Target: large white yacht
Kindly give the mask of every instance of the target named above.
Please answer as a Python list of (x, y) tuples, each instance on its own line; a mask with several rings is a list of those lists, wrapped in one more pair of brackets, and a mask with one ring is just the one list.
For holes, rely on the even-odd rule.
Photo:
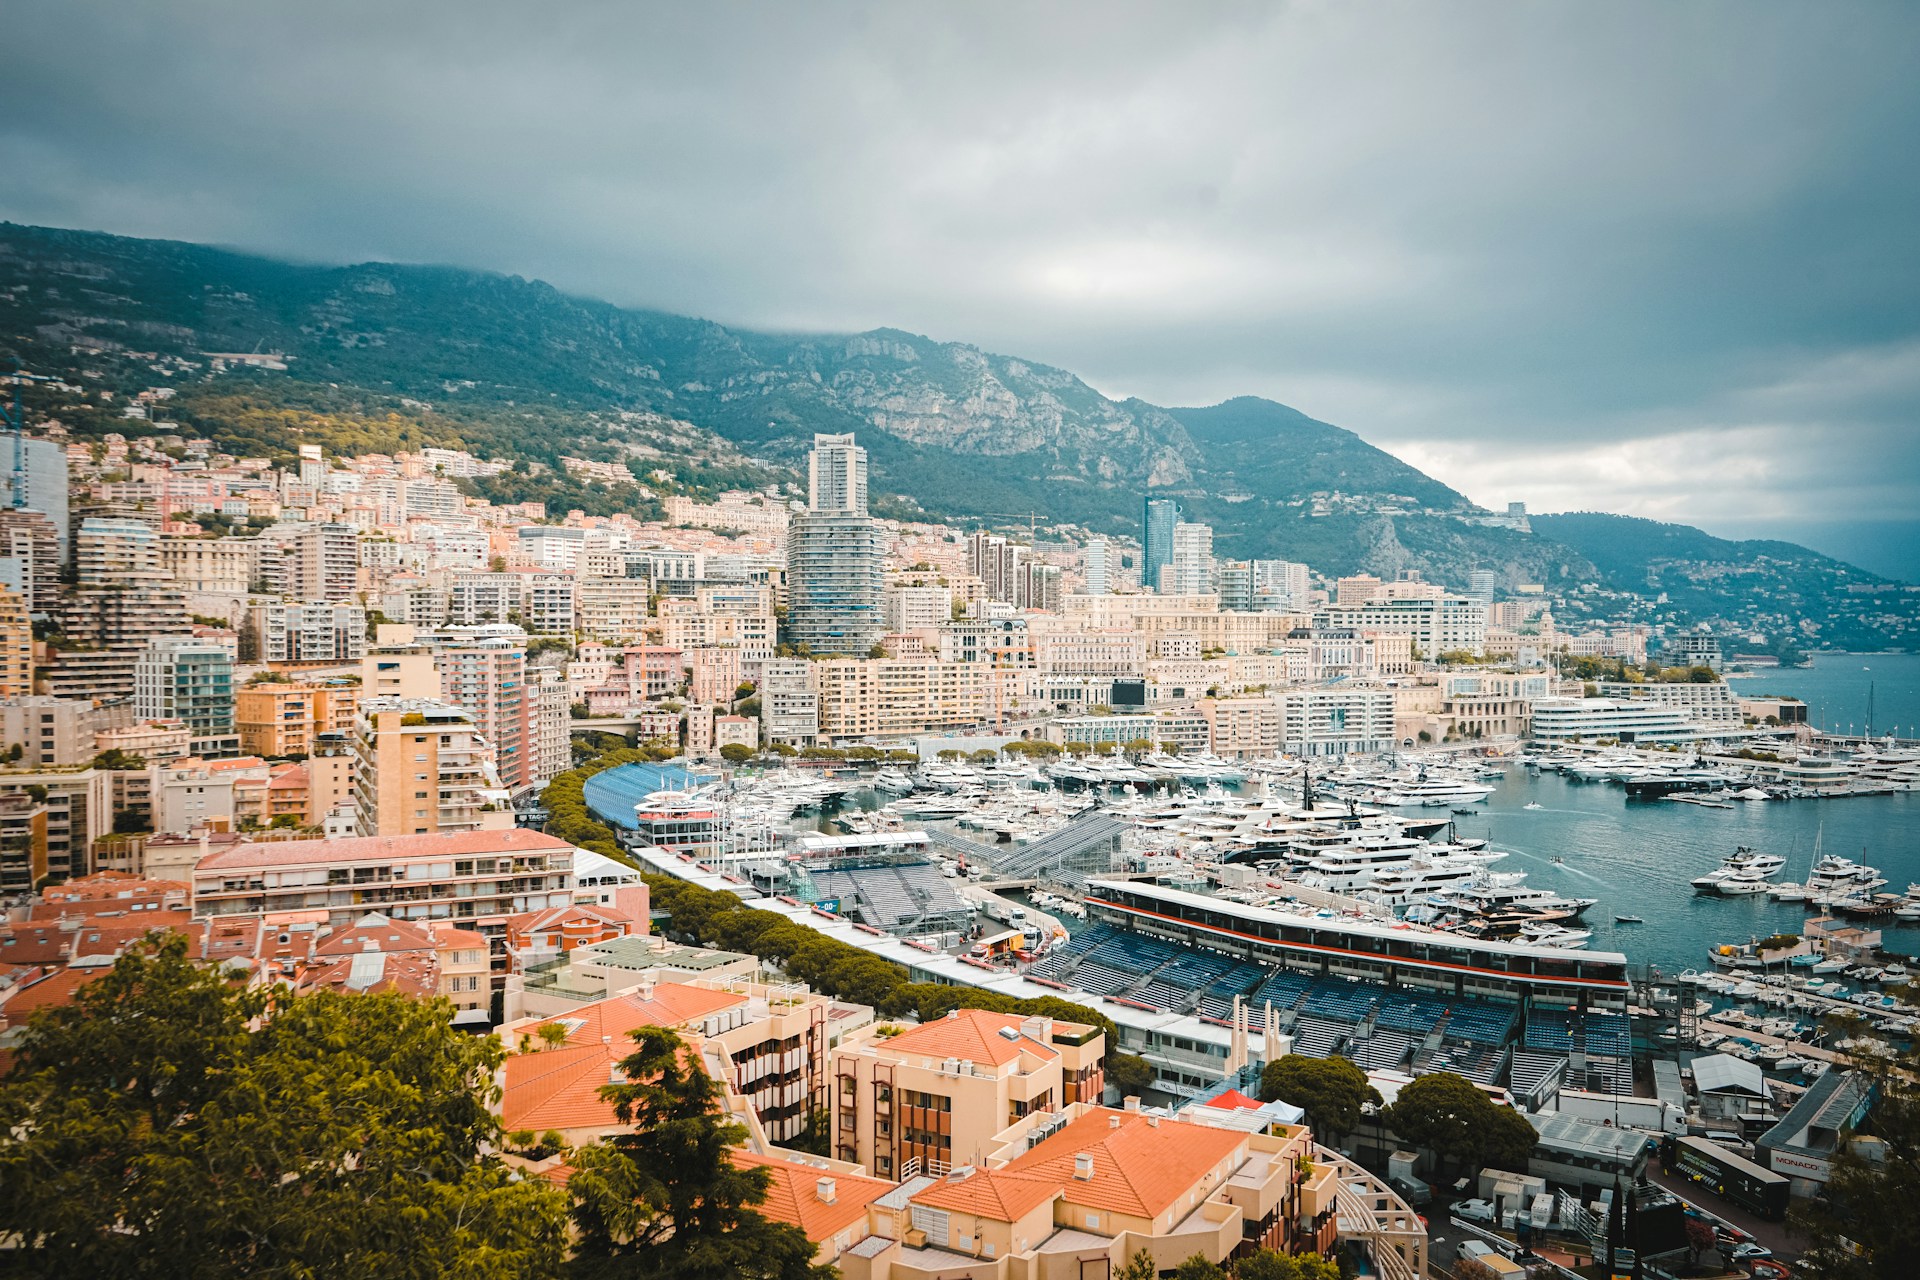
[[(1716, 892), (1721, 882), (1731, 876), (1756, 877), (1762, 881), (1783, 869), (1787, 860), (1776, 855), (1766, 854), (1741, 846), (1724, 860), (1720, 867), (1690, 881), (1696, 892), (1707, 893)], [(1762, 883), (1760, 891), (1764, 891), (1766, 886)]]
[(1828, 894), (1860, 891), (1885, 884), (1876, 869), (1836, 855), (1825, 855), (1817, 860), (1809, 874), (1806, 886), (1812, 894)]
[(1506, 912), (1531, 912), (1554, 913), (1578, 916), (1595, 904), (1596, 899), (1569, 897), (1548, 890), (1498, 882), (1508, 877), (1496, 877), (1486, 881), (1468, 884), (1435, 896), (1441, 900), (1477, 914), (1488, 915)]
[(1369, 799), (1374, 803), (1389, 807), (1442, 806), (1473, 803), (1485, 800), (1493, 791), (1492, 787), (1468, 780), (1424, 778), (1410, 781), (1389, 780), (1370, 792)]

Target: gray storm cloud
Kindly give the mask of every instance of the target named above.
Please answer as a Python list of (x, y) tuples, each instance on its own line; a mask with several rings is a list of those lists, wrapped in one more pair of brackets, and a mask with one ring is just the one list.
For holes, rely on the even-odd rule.
[(1615, 509), (1755, 532), (1836, 521), (1907, 521), (1920, 503), (1920, 170), (1910, 155), (1920, 121), (1920, 9), (1898, 5), (713, 6), (415, 4), (84, 6), (29, 2), (11, 8), (0, 109), (0, 210), (9, 219), (208, 241), (301, 258), (442, 260), (539, 276), (578, 292), (766, 328), (904, 327), (1069, 366), (1106, 391), (1177, 404), (1267, 394), (1384, 443), (1480, 500)]

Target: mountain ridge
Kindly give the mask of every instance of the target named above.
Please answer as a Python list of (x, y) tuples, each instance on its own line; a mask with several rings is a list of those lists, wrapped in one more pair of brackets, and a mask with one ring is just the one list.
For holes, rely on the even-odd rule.
[[(249, 395), (286, 401), (355, 395), (354, 412), (411, 420), (423, 434), (456, 422), (539, 414), (544, 425), (523, 435), (491, 427), (494, 446), (551, 466), (564, 444), (602, 457), (669, 448), (653, 436), (637, 446), (617, 420), (637, 414), (680, 420), (716, 437), (695, 441), (709, 479), (749, 473), (751, 460), (795, 468), (815, 431), (857, 431), (870, 454), (872, 485), (885, 511), (1010, 525), (1025, 514), (1098, 533), (1136, 535), (1141, 494), (1166, 494), (1216, 529), (1220, 555), (1301, 559), (1326, 573), (1415, 571), (1460, 586), (1473, 568), (1492, 568), (1504, 586), (1537, 581), (1554, 588), (1606, 577), (1574, 540), (1505, 528), (1464, 496), (1346, 430), (1258, 396), (1187, 408), (1108, 398), (1066, 369), (889, 327), (858, 334), (770, 333), (571, 295), (541, 281), (456, 266), (294, 264), (201, 245), (0, 224), (0, 338), (29, 362), (71, 369), (77, 352), (279, 350), (293, 357), (288, 372), (242, 378)], [(1835, 590), (1880, 580), (1832, 560), (1824, 572)], [(1696, 592), (1704, 616), (1739, 620), (1738, 600)], [(123, 360), (125, 379), (154, 381), (135, 361)], [(195, 424), (218, 431), (224, 420), (214, 411)], [(203, 390), (183, 387), (189, 409)]]

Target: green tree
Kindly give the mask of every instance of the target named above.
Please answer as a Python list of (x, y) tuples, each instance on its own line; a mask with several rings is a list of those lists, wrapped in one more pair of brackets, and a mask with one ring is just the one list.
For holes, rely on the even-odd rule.
[(1262, 1074), (1260, 1093), (1261, 1101), (1282, 1101), (1304, 1109), (1308, 1123), (1322, 1142), (1335, 1144), (1358, 1124), (1364, 1106), (1381, 1104), (1380, 1096), (1367, 1080), (1364, 1071), (1347, 1059), (1337, 1056), (1320, 1059), (1290, 1053), (1267, 1064)]
[(1267, 1249), (1261, 1249), (1237, 1261), (1232, 1270), (1234, 1280), (1340, 1280), (1341, 1272), (1337, 1264), (1317, 1254), (1290, 1255)]
[(1401, 1089), (1394, 1104), (1383, 1112), (1384, 1122), (1403, 1140), (1433, 1151), (1443, 1170), (1486, 1166), (1522, 1170), (1538, 1139), (1530, 1122), (1509, 1107), (1501, 1106), (1470, 1081), (1454, 1073), (1440, 1072), (1420, 1077)]
[(1180, 1263), (1175, 1270), (1175, 1280), (1228, 1280), (1227, 1273), (1219, 1266), (1206, 1258), (1203, 1254), (1195, 1253)]
[(739, 743), (730, 743), (720, 747), (720, 754), (723, 760), (734, 765), (744, 764), (756, 754), (752, 748)]
[(513, 1181), (488, 1151), (500, 1134), (484, 1098), (501, 1055), (499, 1043), (454, 1032), (449, 1004), (391, 995), (268, 995), (189, 962), (184, 938), (174, 936), (137, 946), (63, 1008), (44, 1011), (28, 1026), (15, 1067), (0, 1089), (0, 1199), (22, 1246), (14, 1264), (38, 1276), (190, 1277), (343, 1275), (404, 1278), (558, 1276), (564, 1249), (564, 1197), (544, 1183)]
[(1153, 1256), (1147, 1249), (1143, 1248), (1131, 1255), (1115, 1275), (1114, 1280), (1156, 1280), (1159, 1272)]
[[(1825, 1280), (1904, 1280), (1913, 1273), (1914, 1259), (1920, 1256), (1920, 1180), (1920, 1085), (1920, 1049), (1895, 1056), (1882, 1053), (1856, 1054), (1852, 1063), (1858, 1079), (1877, 1093), (1864, 1125), (1867, 1133), (1884, 1145), (1884, 1160), (1869, 1160), (1850, 1142), (1842, 1142), (1834, 1154), (1826, 1195), (1794, 1211), (1789, 1221), (1807, 1236), (1808, 1246), (1795, 1272)], [(1914, 987), (1900, 991), (1912, 1012)]]
[(797, 1228), (770, 1220), (753, 1208), (765, 1199), (771, 1178), (765, 1169), (739, 1167), (730, 1152), (745, 1139), (745, 1129), (726, 1120), (718, 1104), (718, 1088), (678, 1036), (665, 1028), (641, 1027), (632, 1033), (637, 1049), (619, 1064), (626, 1082), (602, 1087), (621, 1123), (635, 1127), (576, 1153), (569, 1183), (578, 1238), (570, 1273), (583, 1278), (647, 1277), (651, 1280), (828, 1280), (833, 1269), (813, 1265), (814, 1244)]
[(1143, 1058), (1136, 1055), (1122, 1053), (1110, 1048), (1105, 1059), (1105, 1082), (1122, 1096), (1139, 1096), (1152, 1086), (1155, 1075), (1151, 1065)]

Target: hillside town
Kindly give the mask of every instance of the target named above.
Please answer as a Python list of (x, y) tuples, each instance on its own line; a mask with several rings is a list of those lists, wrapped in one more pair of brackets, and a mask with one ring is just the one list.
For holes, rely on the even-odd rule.
[[(460, 483), (506, 464), (453, 449), (338, 458), (305, 444), (285, 468), (168, 429), (163, 388), (126, 407), (146, 431), (92, 441), (18, 432), (1, 511), (0, 1048), (169, 935), (188, 960), (248, 988), (443, 1001), (453, 1029), (500, 1041), (489, 1106), (516, 1175), (563, 1182), (632, 1125), (610, 1096), (645, 1028), (671, 1032), (742, 1134), (730, 1159), (770, 1179), (763, 1209), (851, 1280), (1003, 1279), (1226, 1265), (1265, 1251), (1330, 1256), (1389, 1277), (1447, 1274), (1589, 1268), (1704, 1251), (1685, 1223), (1710, 1220), (1721, 1263), (1763, 1260), (1789, 1197), (1816, 1196), (1873, 1089), (1816, 1034), (1734, 1035), (1762, 988), (1744, 977), (1649, 972), (1620, 953), (1588, 950), (1584, 900), (1529, 887), (1456, 824), (1520, 763), (1699, 805), (1874, 793), (1920, 785), (1920, 756), (1863, 742), (1836, 758), (1792, 697), (1742, 696), (1721, 676), (1739, 639), (1630, 623), (1565, 631), (1542, 584), (1320, 576), (1307, 564), (1217, 556), (1210, 529), (1148, 493), (1137, 542), (878, 519), (869, 507), (866, 453), (851, 434), (815, 437), (804, 490), (664, 495), (660, 521), (485, 502)], [(1920, 919), (1920, 898), (1873, 894), (1872, 867), (1782, 887), (1732, 858), (1701, 893), (1790, 888), (1815, 912), (1792, 956), (1862, 981), (1861, 1033), (1904, 1044), (1914, 1025), (1872, 986), (1905, 978), (1850, 917)], [(1428, 1088), (1458, 1088), (1522, 1139), (1469, 1147), (1423, 1128)], [(1351, 1071), (1351, 1114), (1288, 1087), (1293, 1071)], [(1843, 989), (1785, 978), (1779, 1000), (1817, 1013)], [(566, 459), (601, 483), (646, 484), (622, 464)]]

